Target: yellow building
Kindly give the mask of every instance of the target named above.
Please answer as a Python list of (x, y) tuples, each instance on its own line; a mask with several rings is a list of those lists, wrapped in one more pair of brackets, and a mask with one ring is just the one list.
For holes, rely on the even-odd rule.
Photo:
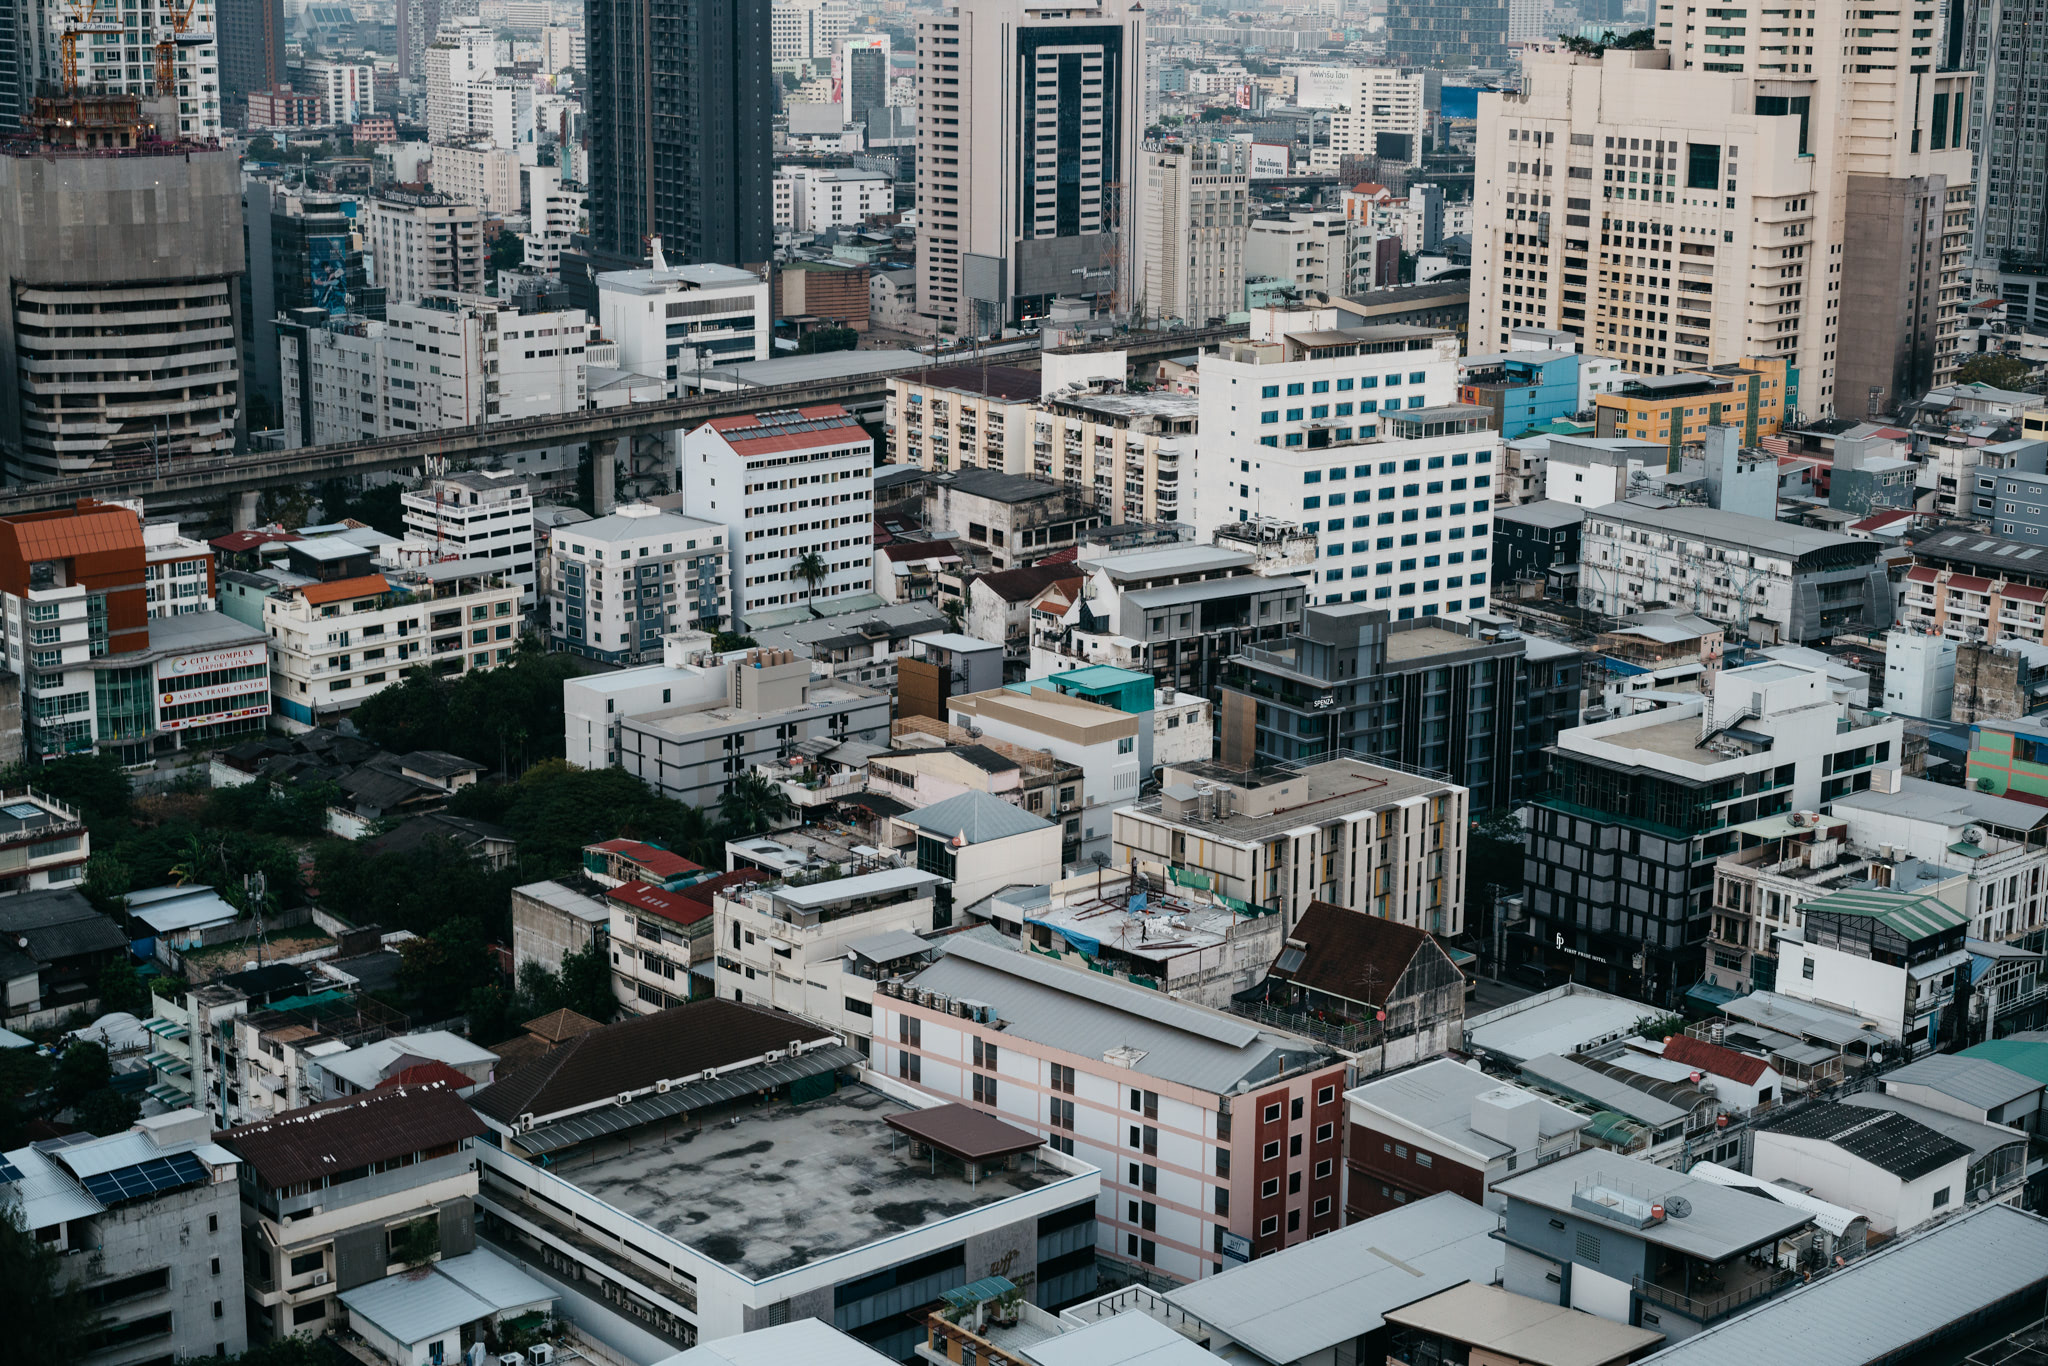
[(1733, 364), (1682, 370), (1667, 376), (1637, 375), (1620, 392), (1594, 395), (1597, 436), (1622, 437), (1666, 443), (1674, 463), (1681, 448), (1703, 444), (1708, 426), (1740, 425), (1745, 446), (1755, 446), (1761, 437), (1777, 433), (1797, 404), (1797, 371), (1785, 357), (1747, 357)]

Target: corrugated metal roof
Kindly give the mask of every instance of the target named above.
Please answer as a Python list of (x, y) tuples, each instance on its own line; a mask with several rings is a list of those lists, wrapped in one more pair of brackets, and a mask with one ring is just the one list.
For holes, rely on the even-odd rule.
[(375, 574), (329, 582), (318, 582), (305, 585), (300, 591), (307, 603), (319, 605), (346, 600), (373, 596), (389, 591), (389, 583), (382, 574)]
[(1916, 896), (1903, 893), (1878, 891), (1839, 891), (1816, 899), (1806, 904), (1804, 911), (1809, 917), (1815, 913), (1843, 914), (1875, 919), (1912, 942), (1967, 926), (1968, 915), (1930, 896)]
[(1503, 1196), (1548, 1211), (1574, 1213), (1574, 1197), (1590, 1187), (1603, 1187), (1647, 1201), (1661, 1201), (1669, 1208), (1672, 1197), (1682, 1195), (1690, 1202), (1690, 1212), (1636, 1229), (1621, 1223), (1614, 1227), (1628, 1237), (1710, 1261), (1720, 1261), (1797, 1230), (1808, 1221), (1805, 1214), (1763, 1198), (1732, 1190), (1649, 1162), (1600, 1149), (1586, 1149), (1559, 1160), (1506, 1177), (1494, 1187)]
[(126, 507), (112, 507), (45, 518), (9, 520), (24, 562), (51, 560), (130, 549), (140, 552), (143, 548), (139, 516)]
[(32, 1146), (5, 1153), (5, 1158), (22, 1174), (19, 1180), (0, 1188), (0, 1209), (17, 1213), (20, 1226), (33, 1230), (104, 1212), (105, 1207), (82, 1188), (78, 1179), (43, 1152)]
[(1057, 964), (1018, 949), (991, 945), (957, 934), (944, 939), (946, 955), (912, 979), (917, 986), (993, 1006), (1008, 1033), (1082, 1056), (1098, 1058), (1126, 1046), (1137, 1053), (1131, 1071), (1223, 1095), (1306, 1062), (1314, 1056), (1307, 1044), (1265, 1032), (1239, 1018), (1197, 1008), (1093, 972)]
[(2001, 1204), (1989, 1204), (1893, 1243), (1811, 1283), (1797, 1287), (1740, 1316), (1723, 1321), (1656, 1354), (1657, 1366), (1754, 1366), (1761, 1362), (1798, 1362), (1802, 1366), (1858, 1366), (1892, 1357), (2010, 1297), (2038, 1293), (2048, 1281), (2048, 1221)]
[(1656, 1097), (1626, 1082), (1599, 1072), (1556, 1054), (1546, 1054), (1523, 1061), (1520, 1071), (1526, 1079), (1622, 1113), (1657, 1128), (1680, 1122), (1690, 1112)]
[(623, 1105), (588, 1111), (519, 1136), (517, 1146), (532, 1154), (546, 1153), (709, 1106), (842, 1068), (860, 1066), (865, 1061), (854, 1049), (833, 1045), (801, 1054), (795, 1058), (759, 1065), (705, 1081), (675, 1088)]
[(433, 1263), (424, 1275), (401, 1273), (342, 1292), (339, 1298), (353, 1316), (362, 1318), (399, 1343), (410, 1346), (499, 1313), (532, 1305), (551, 1304), (556, 1296), (550, 1288), (492, 1251), (483, 1248), (447, 1261)]
[(1812, 1217), (1816, 1224), (1832, 1236), (1839, 1237), (1862, 1215), (1798, 1190), (1768, 1182), (1754, 1176), (1711, 1162), (1702, 1161), (1692, 1165), (1685, 1173), (1690, 1177), (1723, 1186), (1763, 1195)]
[(1974, 1107), (1986, 1111), (2043, 1088), (2042, 1080), (2019, 1073), (1989, 1058), (1935, 1053), (1887, 1073), (1883, 1079), (1886, 1089), (1896, 1084), (1923, 1086)]
[(928, 833), (963, 837), (968, 845), (977, 844), (1051, 828), (1049, 822), (985, 792), (971, 790), (906, 814), (901, 819)]
[(1159, 1320), (1143, 1312), (1125, 1312), (1013, 1351), (1039, 1366), (1217, 1366), (1218, 1358)]
[(1504, 1245), (1493, 1237), (1498, 1221), (1494, 1213), (1444, 1192), (1168, 1292), (1165, 1298), (1269, 1361), (1290, 1364), (1380, 1328), (1385, 1312), (1465, 1282), (1493, 1283), (1499, 1276)]

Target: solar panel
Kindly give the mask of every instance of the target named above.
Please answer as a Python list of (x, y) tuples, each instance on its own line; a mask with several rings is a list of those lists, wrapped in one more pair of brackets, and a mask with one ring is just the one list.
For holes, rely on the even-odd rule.
[(186, 1153), (147, 1162), (86, 1178), (82, 1181), (87, 1192), (104, 1205), (110, 1206), (119, 1201), (137, 1199), (199, 1183), (206, 1179), (206, 1167), (196, 1156)]
[(16, 1166), (3, 1155), (0, 1155), (0, 1184), (9, 1184), (21, 1181), (25, 1176)]

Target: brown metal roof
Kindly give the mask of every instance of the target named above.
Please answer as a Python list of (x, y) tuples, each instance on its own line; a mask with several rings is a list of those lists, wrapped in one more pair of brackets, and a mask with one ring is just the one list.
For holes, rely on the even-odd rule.
[(79, 510), (75, 515), (48, 518), (11, 520), (22, 559), (29, 562), (72, 558), (102, 552), (141, 548), (141, 530), (138, 515), (123, 506)]
[(546, 1055), (512, 1071), (473, 1096), (471, 1102), (482, 1113), (509, 1125), (527, 1113), (541, 1119), (655, 1085), (658, 1081), (692, 1076), (711, 1068), (727, 1066), (786, 1048), (792, 1041), (809, 1042), (833, 1037), (830, 1031), (781, 1012), (742, 1003), (712, 999), (622, 1021), (566, 1039)]
[(963, 1161), (980, 1162), (1038, 1149), (1043, 1139), (969, 1106), (957, 1103), (885, 1117), (890, 1127)]
[(272, 1119), (229, 1129), (218, 1136), (220, 1142), (243, 1157), (269, 1187), (279, 1188), (335, 1176), (364, 1165), (473, 1138), (486, 1128), (457, 1093), (443, 1083), (387, 1087), (287, 1112)]
[(1424, 952), (1432, 936), (1422, 930), (1364, 912), (1317, 901), (1310, 904), (1288, 938), (1288, 947), (1303, 946), (1303, 961), (1291, 970), (1275, 965), (1270, 975), (1306, 988), (1375, 1007), (1384, 1006), (1405, 971), (1419, 952)]

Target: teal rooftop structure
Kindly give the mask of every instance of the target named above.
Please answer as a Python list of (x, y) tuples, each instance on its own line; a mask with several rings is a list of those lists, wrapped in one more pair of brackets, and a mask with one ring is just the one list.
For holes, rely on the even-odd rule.
[(1155, 683), (1152, 675), (1106, 665), (1091, 665), (1009, 685), (1010, 690), (1028, 694), (1033, 688), (1050, 686), (1060, 693), (1135, 715), (1151, 711), (1155, 705)]

